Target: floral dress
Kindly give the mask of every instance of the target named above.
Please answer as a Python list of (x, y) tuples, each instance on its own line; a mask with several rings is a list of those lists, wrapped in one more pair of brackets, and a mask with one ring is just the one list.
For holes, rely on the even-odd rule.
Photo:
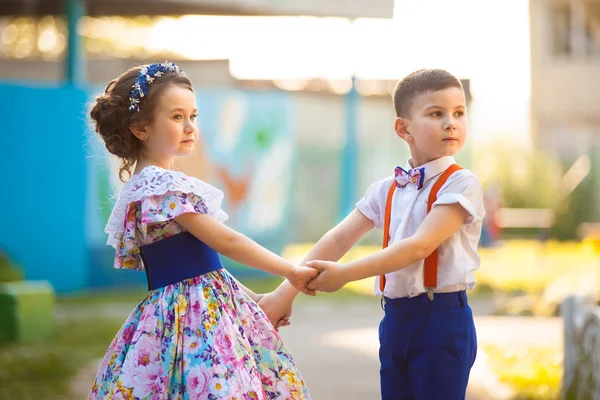
[[(241, 290), (225, 269), (218, 270), (150, 291), (147, 296), (132, 312), (110, 345), (97, 373), (89, 398), (96, 399), (311, 399), (306, 386), (286, 348), (260, 307)], [(185, 232), (173, 218), (183, 213), (208, 213), (222, 222), (228, 217), (221, 209), (223, 193), (210, 185), (181, 173), (152, 166), (145, 168), (126, 183), (116, 203), (106, 228), (109, 235), (108, 244), (116, 248), (114, 267), (143, 270), (144, 266), (140, 255), (140, 247)]]

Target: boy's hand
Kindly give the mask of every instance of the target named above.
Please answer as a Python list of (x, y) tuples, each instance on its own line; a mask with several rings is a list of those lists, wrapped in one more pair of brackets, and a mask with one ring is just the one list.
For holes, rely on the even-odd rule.
[(280, 327), (290, 325), (289, 319), (292, 313), (292, 303), (284, 301), (274, 292), (271, 292), (263, 295), (258, 304), (265, 313), (274, 327), (278, 331)]
[(319, 274), (319, 270), (312, 268), (304, 266), (297, 266), (294, 270), (289, 276), (286, 276), (286, 279), (297, 289), (303, 293), (311, 296), (315, 296), (316, 292), (306, 287), (307, 283), (313, 279)]
[(307, 289), (315, 291), (334, 292), (342, 288), (348, 281), (345, 276), (343, 267), (339, 263), (333, 262), (316, 260), (318, 261), (311, 261), (306, 264), (308, 266), (317, 269), (321, 273), (307, 284)]

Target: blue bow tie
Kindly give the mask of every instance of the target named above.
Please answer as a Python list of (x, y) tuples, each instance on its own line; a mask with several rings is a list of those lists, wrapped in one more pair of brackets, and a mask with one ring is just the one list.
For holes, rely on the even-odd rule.
[(397, 187), (405, 187), (409, 182), (416, 185), (417, 190), (421, 189), (423, 186), (425, 175), (425, 167), (411, 169), (407, 171), (400, 167), (395, 167), (395, 179)]

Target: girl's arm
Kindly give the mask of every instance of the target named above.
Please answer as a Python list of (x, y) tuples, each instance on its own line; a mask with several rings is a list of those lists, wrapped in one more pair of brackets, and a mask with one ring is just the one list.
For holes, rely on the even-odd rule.
[(294, 287), (304, 293), (314, 295), (314, 291), (306, 290), (306, 283), (317, 275), (318, 271), (308, 267), (298, 267), (259, 245), (247, 237), (237, 232), (218, 221), (209, 214), (186, 213), (175, 217), (176, 221), (186, 230), (217, 252), (242, 264), (277, 275), (283, 276), (291, 282)]
[(349, 282), (400, 270), (428, 256), (445, 241), (458, 231), (470, 214), (458, 203), (436, 206), (426, 217), (413, 236), (402, 240), (384, 249), (366, 257), (343, 265), (327, 261), (314, 261), (306, 264), (322, 270), (321, 274), (308, 285), (311, 289), (330, 292), (339, 290), (344, 285)]
[[(307, 254), (299, 265), (303, 265), (309, 261), (316, 260), (320, 260), (337, 261), (342, 257), (367, 233), (374, 227), (374, 222), (359, 211), (355, 209), (341, 222), (325, 234)], [(298, 294), (298, 290), (292, 285), (288, 281), (284, 281), (273, 293), (279, 302), (288, 303), (291, 310), (291, 304)]]
[(237, 280), (236, 278), (232, 276), (232, 278), (236, 283), (254, 302), (258, 303), (264, 296), (264, 294), (257, 294)]

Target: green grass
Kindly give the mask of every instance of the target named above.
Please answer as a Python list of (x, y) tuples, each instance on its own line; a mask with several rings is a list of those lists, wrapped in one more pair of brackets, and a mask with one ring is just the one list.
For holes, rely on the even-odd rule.
[[(132, 307), (131, 309), (147, 295), (147, 291), (137, 288), (129, 290), (92, 291), (66, 296), (59, 296), (57, 300), (57, 308), (67, 316), (57, 319), (54, 335), (51, 339), (45, 342), (22, 344), (10, 344), (0, 348), (0, 399), (41, 400), (76, 400), (68, 393), (73, 378), (80, 370), (104, 355), (110, 343), (125, 320), (125, 316), (98, 316), (97, 312), (98, 308), (109, 308), (118, 304), (122, 308)], [(77, 311), (71, 316), (70, 311)], [(93, 382), (88, 382), (90, 389)]]
[[(123, 322), (121, 318), (85, 318), (81, 319), (68, 319), (57, 324), (53, 338), (47, 342), (31, 344), (14, 344), (0, 347), (0, 398), (4, 399), (37, 400), (70, 400), (69, 391), (70, 379), (78, 372), (80, 367), (87, 365), (95, 359), (102, 357), (111, 341)], [(90, 388), (93, 382), (89, 382)]]

